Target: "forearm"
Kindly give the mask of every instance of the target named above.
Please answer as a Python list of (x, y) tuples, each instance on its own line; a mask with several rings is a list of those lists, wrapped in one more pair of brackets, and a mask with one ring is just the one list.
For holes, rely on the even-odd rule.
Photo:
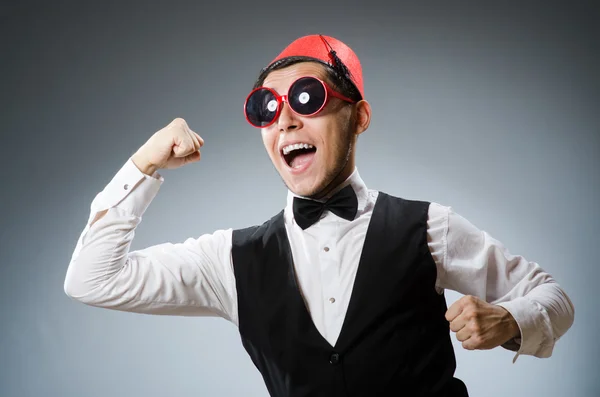
[(66, 294), (79, 301), (94, 306), (118, 310), (154, 314), (211, 316), (218, 315), (237, 323), (237, 306), (234, 276), (230, 258), (231, 248), (231, 230), (221, 230), (195, 238), (189, 238), (181, 243), (166, 243), (150, 246), (142, 250), (130, 251), (136, 229), (140, 223), (144, 212), (158, 191), (161, 180), (140, 174), (132, 163), (128, 162), (92, 204), (89, 220), (77, 243), (68, 268), (64, 286)]
[(574, 306), (565, 291), (553, 280), (549, 280), (532, 289), (523, 296), (498, 304), (510, 312), (519, 326), (519, 337), (512, 343), (508, 343), (504, 347), (511, 350), (517, 351), (521, 354), (531, 355), (542, 358), (551, 356), (555, 344), (567, 331), (572, 326), (574, 319)]
[[(159, 190), (162, 181), (144, 176), (129, 160), (115, 176), (102, 192), (97, 195), (90, 206), (90, 214), (87, 224), (82, 232), (72, 255), (67, 272), (64, 288), (66, 293), (73, 298), (91, 303), (91, 291), (99, 291), (102, 285), (106, 284), (108, 278), (114, 275), (126, 265), (130, 248), (136, 229), (140, 222), (143, 214)], [(115, 295), (120, 291), (110, 291)]]
[(79, 301), (89, 304), (96, 304), (99, 296), (109, 300), (113, 296), (123, 295), (123, 291), (110, 290), (108, 280), (126, 266), (129, 251), (136, 227), (141, 219), (133, 215), (123, 213), (118, 207), (100, 212), (104, 215), (91, 222), (91, 223), (82, 234), (68, 267), (64, 286), (66, 294)]
[(536, 263), (518, 255), (511, 254), (503, 244), (446, 207), (431, 206), (430, 217), (431, 250), (438, 266), (437, 287), (441, 289), (452, 289), (462, 294), (475, 296), (491, 304), (503, 307), (511, 314), (519, 328), (519, 336), (502, 345), (506, 348), (537, 357), (547, 357), (551, 354), (554, 344), (570, 327), (573, 322), (574, 312), (573, 305), (566, 294), (549, 274)]
[[(138, 151), (130, 158), (132, 164), (135, 165), (138, 170), (142, 173), (150, 177), (156, 177), (157, 168), (153, 165), (144, 160), (142, 156), (141, 157)], [(107, 213), (108, 209), (104, 209), (104, 210), (97, 212), (94, 217), (90, 222), (90, 226), (99, 220)]]

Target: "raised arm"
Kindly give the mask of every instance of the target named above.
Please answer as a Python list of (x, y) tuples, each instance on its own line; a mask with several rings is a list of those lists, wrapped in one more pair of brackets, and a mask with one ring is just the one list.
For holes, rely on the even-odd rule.
[[(132, 312), (167, 315), (202, 316), (221, 316), (237, 324), (237, 305), (235, 283), (231, 261), (231, 230), (221, 230), (177, 243), (165, 243), (134, 251), (130, 251), (136, 228), (141, 221), (142, 216), (158, 192), (164, 180), (156, 171), (161, 168), (169, 168), (166, 164), (155, 164), (142, 150), (148, 150), (147, 144), (125, 163), (107, 186), (93, 199), (89, 218), (78, 240), (68, 268), (64, 284), (66, 294), (76, 300), (92, 306)], [(197, 149), (202, 142), (197, 140), (195, 144), (187, 142), (180, 140), (180, 149), (172, 149), (172, 157), (179, 153), (179, 161), (192, 155), (198, 160)], [(181, 121), (175, 121), (175, 127), (181, 136)]]
[(441, 289), (450, 289), (466, 295), (450, 307), (446, 317), (451, 323), (451, 329), (467, 349), (488, 349), (501, 345), (505, 348), (519, 352), (515, 359), (521, 354), (543, 357), (550, 357), (556, 341), (571, 327), (574, 317), (574, 307), (566, 293), (554, 279), (536, 263), (528, 260), (521, 256), (511, 254), (503, 244), (448, 208), (432, 202), (430, 209), (429, 229), (433, 256), (438, 266), (437, 286)]

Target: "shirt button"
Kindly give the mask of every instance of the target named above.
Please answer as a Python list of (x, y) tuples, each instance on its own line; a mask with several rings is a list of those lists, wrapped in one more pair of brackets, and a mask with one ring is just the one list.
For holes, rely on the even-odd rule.
[(324, 251), (327, 252), (329, 251), (329, 247), (324, 247)]
[(335, 302), (335, 298), (331, 297), (329, 300), (330, 303), (334, 303)]
[(128, 190), (129, 188), (129, 186), (130, 185), (126, 184), (123, 186), (124, 190)]
[(330, 356), (330, 363), (333, 365), (335, 365), (339, 363), (340, 359), (340, 355), (337, 353), (332, 353)]

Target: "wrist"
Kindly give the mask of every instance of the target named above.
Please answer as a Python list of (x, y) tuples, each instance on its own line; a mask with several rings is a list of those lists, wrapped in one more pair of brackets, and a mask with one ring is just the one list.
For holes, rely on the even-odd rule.
[(138, 151), (133, 155), (132, 155), (131, 159), (134, 164), (141, 172), (149, 176), (151, 176), (157, 171), (157, 167), (146, 160)]
[(512, 315), (508, 310), (504, 309), (505, 311), (505, 318), (504, 320), (510, 335), (511, 335), (511, 339), (514, 338), (520, 337), (520, 329), (515, 319)]

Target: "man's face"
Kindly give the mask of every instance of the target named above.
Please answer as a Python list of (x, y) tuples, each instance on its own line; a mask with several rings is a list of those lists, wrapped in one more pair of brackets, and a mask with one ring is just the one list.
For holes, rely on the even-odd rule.
[[(265, 147), (274, 165), (287, 187), (293, 192), (302, 196), (319, 198), (347, 178), (354, 169), (354, 158), (353, 147), (355, 136), (352, 106), (338, 98), (330, 97), (324, 109), (316, 115), (309, 117), (295, 114), (285, 102), (278, 118), (271, 126), (262, 129), (262, 136)], [(328, 83), (324, 66), (314, 62), (302, 62), (270, 73), (264, 81), (263, 85), (272, 89), (280, 95), (287, 94), (290, 85), (299, 77), (308, 76), (318, 77)], [(295, 144), (310, 144), (312, 148), (292, 151), (286, 155), (289, 146)]]

